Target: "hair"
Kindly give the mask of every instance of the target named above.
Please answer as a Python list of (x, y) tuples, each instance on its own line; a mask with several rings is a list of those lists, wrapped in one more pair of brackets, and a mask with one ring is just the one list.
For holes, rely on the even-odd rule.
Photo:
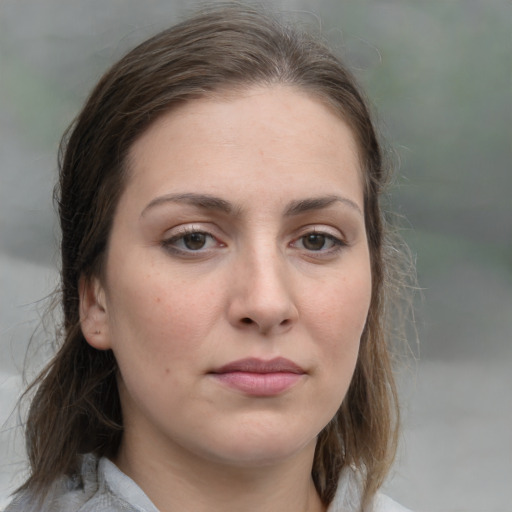
[(116, 381), (117, 367), (113, 352), (96, 350), (87, 343), (81, 331), (79, 313), (79, 280), (101, 275), (116, 206), (129, 178), (127, 155), (133, 144), (155, 120), (178, 104), (221, 92), (275, 84), (291, 85), (320, 99), (350, 127), (358, 145), (364, 184), (364, 211), (371, 262), (372, 297), (354, 374), (348, 392), (334, 418), (319, 434), (312, 469), (313, 480), (324, 504), (330, 503), (335, 494), (340, 473), (345, 467), (358, 468), (363, 486), (363, 503), (367, 502), (382, 484), (395, 456), (398, 427), (398, 406), (389, 348), (389, 291), (395, 288), (389, 231), (381, 204), (388, 177), (368, 104), (350, 72), (321, 39), (255, 8), (229, 4), (207, 9), (140, 44), (106, 72), (92, 92), (81, 112), (63, 137), (59, 154), (60, 178), (56, 194), (62, 232), (61, 251), (61, 303), (63, 310), (63, 327), (58, 351), (29, 389), (35, 390), (26, 425), (26, 440), (31, 474), (21, 489), (43, 494), (59, 476), (78, 474), (83, 453), (92, 453), (99, 457), (116, 455), (123, 433), (122, 411)]

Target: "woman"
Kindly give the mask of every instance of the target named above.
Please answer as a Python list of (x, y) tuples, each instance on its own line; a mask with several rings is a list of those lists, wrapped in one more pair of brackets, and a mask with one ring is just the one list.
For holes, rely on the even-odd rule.
[(253, 9), (232, 5), (210, 9), (148, 40), (125, 56), (99, 81), (61, 148), (59, 206), (62, 234), (62, 297), (64, 323), (62, 347), (38, 380), (26, 427), (31, 474), (7, 511), (169, 511), (173, 510), (356, 511), (404, 510), (377, 492), (393, 460), (397, 436), (396, 394), (386, 343), (387, 293), (392, 286), (389, 240), (378, 201), (387, 178), (368, 109), (350, 74), (323, 44)]

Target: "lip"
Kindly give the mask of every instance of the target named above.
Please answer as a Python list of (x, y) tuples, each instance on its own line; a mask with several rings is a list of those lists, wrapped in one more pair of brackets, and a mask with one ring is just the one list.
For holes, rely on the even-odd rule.
[(255, 358), (247, 358), (231, 362), (212, 371), (210, 375), (219, 382), (229, 387), (239, 391), (246, 395), (264, 397), (276, 396), (288, 390), (300, 381), (307, 372), (294, 362), (285, 358), (279, 357), (267, 361)]

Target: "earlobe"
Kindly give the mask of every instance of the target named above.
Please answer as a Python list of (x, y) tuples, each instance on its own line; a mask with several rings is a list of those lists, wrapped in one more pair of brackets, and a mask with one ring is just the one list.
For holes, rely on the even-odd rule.
[(82, 276), (79, 281), (80, 317), (81, 330), (87, 342), (93, 347), (100, 350), (107, 350), (111, 348), (108, 326), (108, 315), (106, 305), (104, 289), (97, 277), (86, 278)]

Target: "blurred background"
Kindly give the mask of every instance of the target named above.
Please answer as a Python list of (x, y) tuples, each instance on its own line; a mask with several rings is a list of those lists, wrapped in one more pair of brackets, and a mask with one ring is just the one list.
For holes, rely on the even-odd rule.
[[(403, 233), (416, 260), (420, 287), (415, 306), (419, 344), (413, 334), (409, 343), (415, 356), (399, 374), (404, 410), (404, 432), (400, 454), (385, 491), (415, 511), (436, 512), (512, 510), (512, 4), (510, 0), (431, 0), (427, 2), (396, 0), (290, 0), (272, 2), (273, 7), (306, 14), (349, 62), (374, 103), (384, 138), (395, 149), (394, 162), (400, 162), (391, 204), (403, 218)], [(45, 298), (57, 284), (57, 230), (51, 196), (56, 174), (56, 156), (59, 138), (104, 70), (135, 44), (175, 22), (195, 5), (183, 0), (0, 0), (0, 426), (0, 508), (24, 475), (23, 442), (16, 413), (11, 415), (20, 391), (27, 344), (45, 308)], [(52, 335), (39, 328), (32, 345), (44, 347), (29, 357), (29, 378), (48, 354), (44, 344)]]

